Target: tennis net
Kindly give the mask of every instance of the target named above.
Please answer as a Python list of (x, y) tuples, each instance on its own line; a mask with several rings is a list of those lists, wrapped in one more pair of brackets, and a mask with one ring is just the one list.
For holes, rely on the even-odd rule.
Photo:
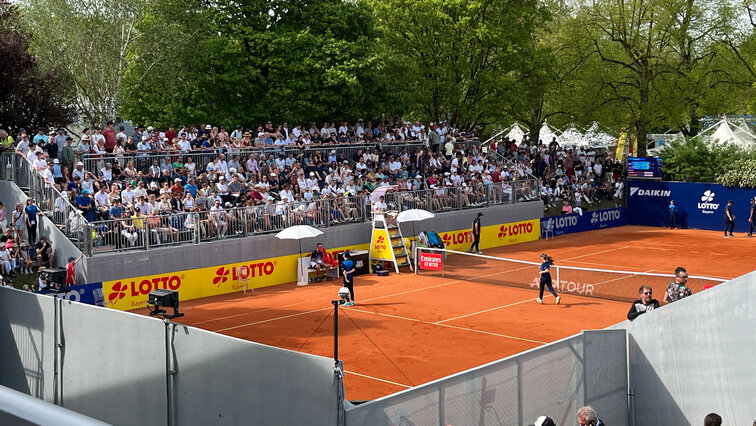
[[(436, 248), (417, 248), (415, 259), (415, 271), (419, 274), (454, 280), (460, 280), (478, 283), (537, 289), (539, 285), (539, 269), (540, 263)], [(555, 289), (558, 293), (573, 294), (589, 297), (630, 302), (638, 298), (638, 290), (642, 284), (652, 287), (655, 291), (655, 297), (661, 301), (668, 283), (676, 278), (674, 274), (667, 274), (586, 268), (559, 265), (556, 258), (557, 264), (551, 266), (551, 275)], [(703, 276), (689, 275), (687, 286), (695, 293), (728, 280)]]

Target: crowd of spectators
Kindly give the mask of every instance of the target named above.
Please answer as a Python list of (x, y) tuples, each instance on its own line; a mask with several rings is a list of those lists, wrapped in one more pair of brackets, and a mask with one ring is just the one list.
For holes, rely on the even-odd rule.
[(584, 208), (604, 200), (613, 202), (615, 206), (621, 205), (624, 190), (623, 167), (619, 160), (613, 158), (610, 151), (601, 147), (587, 147), (563, 146), (558, 143), (555, 136), (551, 141), (539, 141), (535, 144), (526, 136), (520, 142), (504, 138), (496, 144), (496, 152), (500, 158), (505, 158), (519, 170), (536, 177), (540, 180), (541, 196), (546, 209), (550, 207), (560, 207), (562, 213), (581, 213)]
[[(260, 214), (255, 215), (251, 230), (276, 228), (271, 223), (288, 207), (303, 224), (317, 219), (318, 200), (333, 200), (329, 207), (330, 223), (355, 220), (365, 212), (357, 210), (359, 197), (370, 203), (368, 195), (378, 186), (392, 186), (396, 191), (433, 190), (432, 204), (426, 207), (441, 210), (451, 208), (446, 191), (464, 188), (462, 198), (467, 206), (483, 205), (483, 185), (501, 188), (496, 193), (503, 197), (510, 179), (526, 177), (525, 172), (503, 167), (485, 158), (476, 144), (460, 143), (475, 140), (472, 134), (461, 132), (444, 122), (432, 123), (427, 127), (419, 122), (363, 124), (362, 119), (355, 124), (325, 123), (319, 131), (313, 123), (307, 131), (300, 124), (291, 129), (285, 123), (275, 127), (270, 123), (259, 126), (254, 133), (239, 126), (230, 134), (224, 129), (210, 126), (170, 128), (164, 130), (137, 127), (134, 134), (126, 135), (121, 127), (117, 133), (112, 122), (104, 129), (85, 129), (78, 143), (61, 128), (48, 135), (42, 128), (31, 138), (22, 130), (15, 140), (1, 132), (3, 145), (22, 155), (64, 199), (55, 201), (56, 209), (62, 211), (66, 201), (74, 206), (86, 221), (125, 219), (115, 231), (131, 243), (136, 242), (138, 223), (159, 224), (150, 218), (185, 212), (207, 212), (207, 222), (201, 232), (222, 237), (234, 229), (230, 208), (257, 207)], [(190, 216), (184, 215), (182, 221), (162, 221), (165, 236), (170, 237), (192, 224)], [(202, 162), (195, 162), (193, 153), (202, 154)], [(363, 148), (349, 150), (341, 149), (352, 145)], [(97, 167), (86, 170), (84, 161)], [(288, 151), (276, 149), (285, 145)]]

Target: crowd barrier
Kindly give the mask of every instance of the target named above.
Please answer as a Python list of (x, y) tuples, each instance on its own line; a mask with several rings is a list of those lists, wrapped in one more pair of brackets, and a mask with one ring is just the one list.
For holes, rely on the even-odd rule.
[[(131, 160), (136, 168), (144, 161), (143, 165), (150, 166), (155, 160), (160, 166), (166, 158), (172, 163), (177, 162), (182, 164), (191, 158), (192, 162), (196, 164), (197, 170), (204, 171), (208, 163), (212, 162), (213, 158), (221, 154), (225, 154), (227, 161), (238, 155), (240, 162), (245, 162), (251, 154), (256, 160), (267, 159), (271, 155), (277, 157), (281, 154), (288, 157), (290, 153), (297, 157), (303, 154), (304, 158), (318, 154), (326, 158), (332, 150), (351, 161), (360, 151), (370, 153), (377, 149), (380, 152), (388, 151), (395, 156), (402, 154), (405, 150), (410, 154), (414, 154), (416, 150), (427, 146), (425, 142), (416, 141), (397, 143), (371, 143), (340, 145), (311, 145), (301, 149), (289, 146), (281, 147), (216, 148), (193, 151), (156, 151), (134, 152), (113, 155), (93, 154), (89, 153), (79, 155), (78, 160), (84, 163), (85, 169), (95, 173), (103, 168), (106, 163), (117, 163), (124, 168)], [(479, 139), (457, 140), (454, 145), (463, 145), (466, 151), (479, 146)]]
[(624, 208), (618, 206), (617, 208), (605, 209), (588, 212), (585, 212), (581, 215), (576, 213), (547, 217), (541, 218), (541, 229), (545, 236), (553, 236), (602, 229), (610, 227), (617, 227), (627, 225), (627, 216)]
[(670, 223), (669, 206), (673, 199), (677, 208), (676, 218), (678, 227), (685, 228), (723, 231), (725, 214), (728, 201), (732, 199), (736, 232), (747, 232), (749, 228), (748, 220), (750, 213), (750, 199), (756, 197), (756, 188), (733, 188), (711, 183), (700, 183), (653, 181), (627, 180), (627, 190), (628, 222), (632, 225), (657, 226), (668, 227)]

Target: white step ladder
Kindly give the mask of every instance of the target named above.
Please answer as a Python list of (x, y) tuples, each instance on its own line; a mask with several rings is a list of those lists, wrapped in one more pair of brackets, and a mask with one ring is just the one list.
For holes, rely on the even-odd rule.
[(397, 214), (390, 212), (384, 213), (373, 213), (371, 240), (369, 251), (369, 256), (370, 262), (376, 260), (388, 262), (392, 262), (396, 273), (399, 274), (399, 267), (408, 266), (413, 270), (413, 265), (400, 228), (395, 219)]

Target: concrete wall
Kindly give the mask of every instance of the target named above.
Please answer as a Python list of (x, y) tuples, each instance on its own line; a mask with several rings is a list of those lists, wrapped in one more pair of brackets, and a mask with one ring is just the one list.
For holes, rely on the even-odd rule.
[[(59, 299), (57, 322), (53, 297), (40, 295), (2, 287), (0, 294), (0, 385), (52, 402), (56, 394), (64, 407), (108, 423), (120, 425), (153, 424), (168, 424), (168, 415), (172, 416), (173, 424), (190, 425), (226, 424), (309, 425), (334, 425), (337, 421), (338, 396), (342, 385), (335, 377), (332, 359), (285, 350), (217, 334), (182, 325), (167, 325), (158, 319)], [(58, 329), (62, 346), (54, 350), (54, 333)]]
[(722, 416), (724, 425), (751, 425), (756, 419), (756, 405), (754, 401), (756, 390), (756, 313), (751, 304), (756, 298), (756, 271), (638, 317), (634, 322), (623, 322), (616, 327), (627, 329), (631, 392), (634, 396), (635, 425), (700, 425), (708, 413), (715, 412)]
[[(146, 251), (134, 251), (99, 255), (84, 259), (76, 268), (87, 278), (83, 282), (95, 282), (115, 280), (138, 276), (167, 273), (177, 271), (267, 258), (298, 253), (298, 241), (276, 239), (273, 234), (241, 238), (230, 238), (226, 240), (159, 248)], [(474, 210), (456, 211), (437, 214), (435, 218), (415, 225), (415, 232), (418, 233), (422, 230), (433, 230), (440, 232), (472, 228), (471, 224), (478, 211), (485, 212), (483, 226), (540, 218), (543, 211), (542, 201), (536, 201)], [(346, 247), (367, 244), (370, 238), (371, 223), (343, 225), (323, 229), (324, 235), (316, 240), (305, 240), (302, 245), (303, 252), (312, 251), (316, 242), (323, 242), (327, 248)], [(412, 232), (412, 224), (402, 224), (402, 230), (405, 236), (410, 236)]]
[[(55, 253), (55, 267), (64, 268), (69, 257), (78, 257), (81, 253), (78, 249), (55, 225), (51, 220), (41, 214), (39, 224), (38, 237), (43, 236), (48, 237), (52, 243)], [(12, 219), (12, 213), (17, 203), (22, 203), (25, 207), (28, 197), (14, 182), (10, 181), (0, 180), (0, 199), (4, 204), (6, 208), (9, 225)], [(81, 270), (77, 275), (78, 282), (85, 282), (86, 277)], [(24, 237), (26, 240), (26, 233), (24, 230)]]

